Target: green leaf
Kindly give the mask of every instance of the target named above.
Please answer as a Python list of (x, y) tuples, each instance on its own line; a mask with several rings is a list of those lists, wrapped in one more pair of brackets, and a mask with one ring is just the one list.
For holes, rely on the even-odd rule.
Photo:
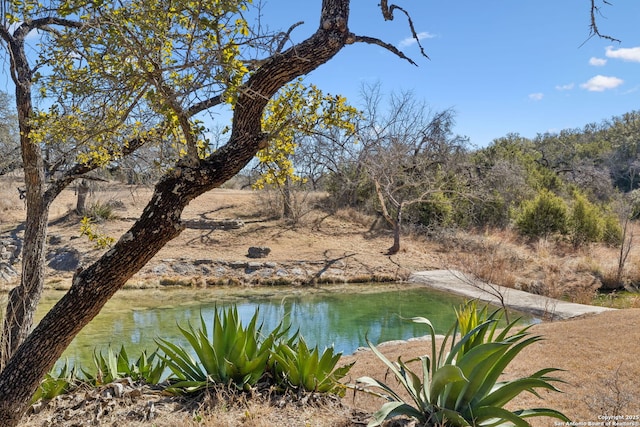
[(401, 402), (389, 402), (382, 405), (381, 409), (372, 415), (372, 421), (368, 422), (368, 427), (380, 426), (384, 420), (402, 415), (415, 418), (419, 420), (424, 420), (424, 415), (411, 406)]
[(501, 407), (505, 404), (524, 391), (528, 391), (535, 394), (533, 389), (538, 388), (547, 389), (553, 391), (558, 391), (555, 387), (546, 381), (540, 378), (533, 378), (529, 377), (515, 380), (505, 383), (500, 386), (478, 402), (478, 406), (482, 407), (486, 406)]
[(434, 371), (430, 391), (431, 401), (435, 403), (445, 387), (445, 386), (459, 382), (466, 382), (468, 381), (461, 369), (457, 366), (451, 365), (446, 365)]

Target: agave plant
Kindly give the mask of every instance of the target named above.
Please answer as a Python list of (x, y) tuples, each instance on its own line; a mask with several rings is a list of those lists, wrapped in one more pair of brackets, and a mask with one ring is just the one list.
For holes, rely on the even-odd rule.
[(211, 339), (204, 317), (200, 316), (200, 327), (196, 328), (189, 324), (187, 328), (178, 327), (189, 343), (190, 349), (182, 347), (164, 339), (156, 340), (164, 355), (162, 357), (171, 371), (175, 381), (167, 390), (175, 392), (194, 392), (207, 387), (211, 384), (231, 384), (241, 390), (247, 390), (256, 384), (265, 373), (271, 350), (275, 341), (285, 333), (281, 323), (263, 339), (262, 326), (257, 324), (258, 312), (257, 310), (245, 329), (238, 316), (237, 308), (233, 306), (222, 310), (214, 309)]
[(43, 379), (31, 400), (31, 405), (41, 399), (50, 399), (69, 392), (76, 388), (81, 382), (78, 376), (75, 366), (69, 368), (68, 361), (66, 361), (57, 374), (53, 368)]
[(129, 363), (129, 357), (124, 346), (121, 346), (120, 351), (116, 353), (109, 347), (106, 356), (101, 352), (94, 352), (93, 360), (96, 371), (95, 373), (82, 369), (83, 372), (88, 382), (93, 385), (98, 385), (107, 384), (119, 379), (128, 377), (135, 381), (141, 381), (151, 384), (157, 384), (160, 380), (165, 370), (166, 366), (165, 362), (154, 352), (147, 356), (146, 351), (142, 351), (140, 356), (133, 365)]
[[(510, 335), (517, 325), (519, 320), (512, 321), (501, 331), (497, 329), (499, 310), (488, 315), (485, 309), (477, 316), (475, 302), (457, 312), (457, 320), (446, 336), (438, 353), (436, 346), (435, 329), (429, 320), (421, 317), (412, 318), (413, 322), (425, 325), (431, 337), (431, 354), (404, 362), (399, 357), (396, 363), (390, 361), (372, 344), (367, 340), (371, 349), (388, 368), (410, 396), (408, 401), (385, 383), (369, 377), (358, 378), (357, 382), (366, 388), (372, 387), (383, 392), (383, 396), (390, 400), (375, 413), (369, 426), (378, 426), (386, 419), (399, 415), (405, 415), (416, 419), (424, 425), (483, 426), (493, 426), (508, 423), (518, 426), (529, 426), (525, 419), (529, 417), (546, 416), (569, 421), (565, 415), (558, 411), (546, 408), (510, 411), (503, 407), (522, 392), (530, 392), (538, 397), (537, 388), (558, 391), (553, 384), (562, 380), (547, 375), (558, 370), (553, 368), (541, 370), (527, 377), (509, 381), (497, 382), (500, 376), (511, 361), (526, 347), (543, 338), (528, 334), (529, 325)], [(414, 371), (407, 365), (412, 362), (420, 362), (421, 373)]]
[(321, 355), (317, 346), (310, 350), (303, 337), (299, 337), (296, 341), (290, 340), (286, 342), (281, 342), (276, 345), (272, 353), (273, 364), (273, 371), (276, 381), (285, 388), (312, 392), (329, 393), (344, 395), (345, 386), (339, 382), (349, 371), (353, 365), (352, 363), (336, 369), (336, 365), (340, 359), (342, 353), (334, 353), (333, 347), (327, 347)]

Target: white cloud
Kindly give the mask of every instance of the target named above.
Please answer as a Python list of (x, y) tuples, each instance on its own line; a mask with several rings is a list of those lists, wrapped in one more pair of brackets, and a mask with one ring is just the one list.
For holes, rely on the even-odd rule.
[(606, 59), (602, 58), (591, 57), (589, 61), (589, 64), (593, 66), (602, 66), (606, 65), (607, 61)]
[(615, 49), (611, 46), (606, 48), (605, 55), (610, 58), (622, 59), (623, 61), (634, 62), (640, 62), (640, 47), (628, 48), (623, 48)]
[[(417, 43), (416, 39), (413, 37), (407, 37), (399, 42), (399, 47), (407, 47)], [(430, 33), (426, 32), (421, 32), (416, 34), (419, 40), (421, 40), (435, 38), (436, 36)]]
[(539, 101), (543, 99), (544, 95), (543, 93), (531, 93), (533, 94), (529, 94), (528, 97), (529, 99), (535, 101)]
[(625, 82), (621, 79), (616, 77), (597, 75), (590, 79), (585, 83), (581, 84), (580, 87), (589, 91), (600, 92), (610, 89), (613, 89), (623, 84)]
[(559, 91), (566, 91), (571, 90), (574, 88), (575, 84), (574, 83), (570, 83), (568, 84), (555, 86), (555, 89)]

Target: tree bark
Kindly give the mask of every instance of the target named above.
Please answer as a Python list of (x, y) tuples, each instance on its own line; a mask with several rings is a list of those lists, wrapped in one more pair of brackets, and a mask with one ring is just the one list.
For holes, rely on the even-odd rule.
[[(51, 368), (79, 331), (97, 315), (107, 301), (169, 241), (179, 235), (183, 228), (180, 217), (185, 206), (196, 197), (220, 185), (240, 171), (267, 142), (261, 131), (261, 118), (267, 102), (282, 86), (300, 76), (308, 73), (332, 58), (350, 39), (348, 29), (349, 0), (323, 0), (320, 29), (307, 40), (271, 58), (256, 71), (241, 90), (234, 112), (231, 137), (226, 145), (195, 166), (179, 164), (156, 185), (154, 194), (139, 219), (108, 252), (92, 265), (74, 276), (70, 290), (50, 311), (20, 346), (0, 374), (0, 425), (10, 427), (17, 425), (41, 379)], [(43, 252), (36, 259), (44, 261)], [(42, 162), (41, 157), (29, 161)], [(46, 221), (39, 230), (46, 230)], [(38, 238), (45, 238), (40, 231)], [(30, 197), (35, 198), (34, 189)]]
[(85, 179), (81, 179), (77, 187), (77, 195), (76, 212), (81, 215), (86, 212), (86, 201), (89, 194), (90, 188), (89, 181)]
[(287, 176), (284, 183), (282, 187), (283, 205), (283, 217), (286, 219), (293, 219), (294, 217), (293, 204), (291, 190), (291, 177)]
[(388, 250), (387, 254), (392, 255), (397, 254), (400, 250), (400, 245), (402, 222), (402, 214), (403, 206), (404, 205), (400, 204), (393, 225), (393, 245)]
[(30, 122), (33, 112), (31, 93), (32, 83), (32, 73), (24, 50), (24, 37), (17, 36), (7, 44), (12, 56), (11, 73), (16, 89), (15, 93), (20, 134), (20, 140), (26, 187), (26, 217), (21, 281), (19, 285), (10, 291), (5, 316), (2, 333), (2, 341), (0, 349), (0, 367), (4, 367), (17, 348), (25, 339), (33, 323), (33, 317), (43, 289), (44, 281), (45, 249), (49, 208), (50, 203), (44, 195), (45, 189), (44, 163), (40, 147), (30, 139), (31, 126)]

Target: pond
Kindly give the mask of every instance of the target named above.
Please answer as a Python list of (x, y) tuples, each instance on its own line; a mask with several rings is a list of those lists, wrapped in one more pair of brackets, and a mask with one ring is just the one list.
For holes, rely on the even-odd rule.
[[(101, 312), (74, 340), (63, 356), (73, 363), (79, 362), (82, 366), (91, 366), (94, 349), (105, 350), (110, 346), (117, 351), (123, 343), (130, 357), (137, 356), (144, 348), (149, 352), (156, 349), (155, 339), (161, 337), (183, 346), (187, 344), (176, 325), (198, 324), (201, 313), (210, 326), (215, 308), (235, 304), (245, 326), (257, 308), (265, 331), (271, 330), (288, 315), (294, 331), (298, 329), (309, 345), (323, 348), (333, 345), (336, 350), (345, 354), (352, 354), (358, 347), (366, 346), (365, 335), (374, 343), (426, 335), (426, 328), (405, 319), (420, 316), (430, 319), (439, 334), (444, 334), (455, 320), (454, 309), (464, 302), (463, 298), (413, 285), (342, 285), (338, 287), (306, 288), (268, 288), (240, 291), (236, 288), (123, 290), (117, 293)], [(64, 293), (51, 291), (44, 295), (39, 314), (45, 313)]]

